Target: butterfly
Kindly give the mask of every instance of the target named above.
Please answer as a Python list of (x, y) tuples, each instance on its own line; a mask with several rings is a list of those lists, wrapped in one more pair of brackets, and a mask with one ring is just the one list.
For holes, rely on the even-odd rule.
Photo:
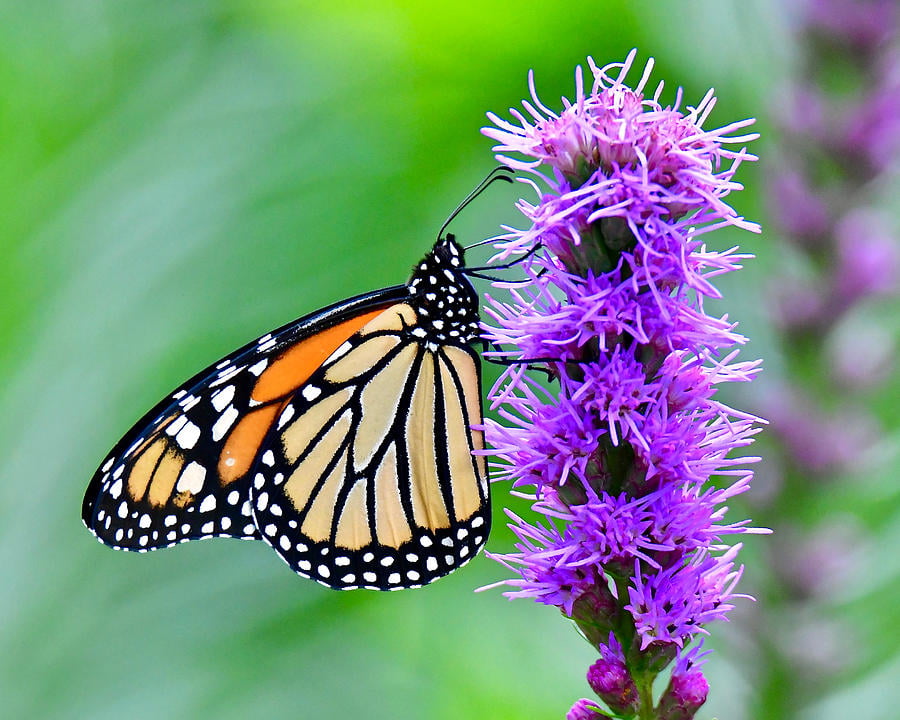
[[(491, 522), (487, 474), (483, 454), (481, 386), (479, 358), (472, 346), (479, 338), (479, 301), (464, 264), (464, 251), (444, 224), (431, 251), (415, 266), (409, 282), (337, 302), (264, 335), (191, 378), (149, 411), (116, 445), (94, 475), (84, 497), (82, 515), (85, 525), (101, 542), (116, 549), (143, 552), (209, 536), (263, 540), (297, 573), (332, 588), (392, 590), (422, 586), (457, 569), (475, 556), (486, 542)], [(476, 189), (447, 222), (480, 190)]]

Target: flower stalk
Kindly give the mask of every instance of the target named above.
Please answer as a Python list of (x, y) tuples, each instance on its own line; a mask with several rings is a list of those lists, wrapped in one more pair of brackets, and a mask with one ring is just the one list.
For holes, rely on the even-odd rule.
[[(588, 682), (614, 718), (691, 718), (705, 699), (696, 645), (710, 622), (725, 618), (740, 595), (734, 590), (743, 570), (735, 561), (741, 545), (725, 543), (726, 536), (760, 532), (744, 521), (725, 523), (726, 502), (750, 488), (752, 457), (739, 455), (758, 431), (760, 419), (725, 405), (715, 397), (719, 384), (752, 380), (759, 363), (736, 361), (736, 347), (746, 342), (728, 317), (707, 314), (704, 301), (721, 297), (711, 279), (739, 268), (748, 255), (708, 249), (701, 239), (710, 231), (727, 226), (758, 232), (758, 226), (739, 217), (723, 198), (741, 186), (732, 178), (742, 162), (756, 159), (742, 146), (757, 136), (743, 131), (752, 121), (741, 121), (713, 130), (701, 129), (716, 103), (711, 90), (696, 107), (682, 110), (680, 89), (672, 106), (661, 106), (662, 84), (646, 96), (652, 60), (633, 89), (624, 83), (635, 58), (634, 50), (624, 62), (600, 67), (588, 60), (593, 82), (586, 88), (581, 68), (576, 71), (576, 95), (558, 114), (541, 103), (530, 76), (531, 99), (523, 102), (524, 113), (511, 109), (512, 122), (488, 114), (495, 127), (484, 128), (502, 163), (523, 173), (539, 201), (517, 203), (530, 225), (497, 238), (497, 262), (521, 254), (527, 284), (497, 284), (505, 296), (488, 299), (484, 337), (498, 349), (490, 354), (509, 364), (490, 394), (501, 422), (486, 421), (485, 434), (500, 465), (496, 479), (511, 480), (516, 494), (528, 496), (539, 519), (530, 521), (508, 512), (517, 541), (514, 552), (491, 556), (513, 573), (506, 594), (558, 607), (601, 656), (588, 672)], [(668, 690), (657, 700), (653, 695), (654, 680), (675, 662)], [(569, 712), (573, 718), (601, 712), (582, 699)], [(549, 381), (543, 384), (527, 373), (528, 365), (545, 370)]]

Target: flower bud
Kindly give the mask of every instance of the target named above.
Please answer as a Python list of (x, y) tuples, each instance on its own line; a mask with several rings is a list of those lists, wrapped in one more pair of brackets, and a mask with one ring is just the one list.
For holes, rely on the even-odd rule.
[(639, 704), (639, 697), (637, 688), (626, 666), (619, 659), (613, 657), (606, 659), (600, 659), (589, 668), (587, 675), (588, 683), (594, 691), (614, 712), (624, 715), (636, 714)]
[(605, 717), (598, 710), (596, 704), (587, 699), (579, 699), (566, 714), (566, 720), (596, 720)]
[(691, 720), (695, 715), (697, 711), (706, 701), (709, 689), (707, 681), (700, 670), (692, 669), (684, 673), (673, 672), (669, 685), (662, 697), (659, 704), (658, 720)]

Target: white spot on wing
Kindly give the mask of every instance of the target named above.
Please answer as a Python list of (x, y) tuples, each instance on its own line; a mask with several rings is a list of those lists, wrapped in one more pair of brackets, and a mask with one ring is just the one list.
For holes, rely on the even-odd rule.
[(229, 405), (228, 407), (221, 415), (214, 424), (212, 430), (212, 439), (217, 442), (222, 439), (231, 427), (239, 414), (237, 410), (233, 405)]
[(235, 385), (229, 385), (217, 392), (212, 398), (212, 405), (218, 412), (222, 412), (233, 400), (235, 392)]
[(210, 383), (210, 387), (216, 387), (227, 382), (243, 370), (243, 366), (230, 367), (225, 371), (214, 381)]
[(176, 435), (184, 426), (187, 422), (187, 417), (184, 415), (179, 416), (179, 417), (166, 427), (165, 431), (167, 435), (172, 436)]
[(216, 499), (214, 495), (210, 494), (203, 500), (199, 507), (199, 511), (205, 513), (214, 510), (216, 507)]
[(182, 401), (182, 409), (186, 412), (190, 410), (197, 405), (200, 401), (200, 396), (189, 396)]
[(199, 494), (202, 489), (206, 475), (206, 468), (193, 460), (184, 469), (176, 485), (177, 492), (188, 492), (194, 495)]
[(175, 439), (179, 446), (184, 449), (192, 449), (196, 444), (201, 432), (199, 427), (192, 422), (188, 421), (175, 437)]
[(295, 412), (293, 405), (289, 404), (282, 413), (279, 419), (277, 426), (279, 430), (283, 428), (290, 420), (293, 416)]
[(352, 345), (348, 342), (345, 342), (337, 348), (329, 357), (324, 364), (327, 364), (335, 361), (344, 355), (352, 349)]
[(265, 369), (268, 364), (268, 359), (264, 358), (259, 361), (253, 365), (248, 368), (249, 372), (258, 377)]
[(321, 389), (316, 386), (308, 385), (304, 387), (301, 393), (304, 398), (309, 401), (315, 400), (321, 393)]

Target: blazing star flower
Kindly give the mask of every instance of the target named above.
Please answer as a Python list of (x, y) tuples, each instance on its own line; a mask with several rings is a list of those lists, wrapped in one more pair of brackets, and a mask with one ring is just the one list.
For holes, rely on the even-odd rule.
[[(756, 232), (760, 228), (737, 215), (724, 198), (741, 186), (732, 179), (742, 161), (756, 159), (741, 146), (757, 135), (740, 133), (753, 121), (741, 121), (713, 130), (701, 129), (716, 103), (711, 91), (695, 107), (682, 110), (680, 90), (672, 107), (660, 104), (662, 84), (648, 97), (645, 92), (653, 61), (632, 90), (624, 81), (635, 59), (634, 50), (623, 63), (599, 67), (587, 59), (594, 81), (586, 90), (581, 68), (576, 71), (576, 96), (557, 114), (540, 101), (530, 75), (531, 100), (523, 101), (525, 112), (510, 110), (514, 123), (489, 114), (494, 126), (484, 129), (505, 165), (529, 174), (538, 202), (518, 201), (530, 227), (498, 237), (498, 261), (520, 253), (528, 284), (502, 285), (505, 297), (489, 298), (484, 335), (510, 364), (490, 394), (502, 422), (486, 422), (486, 436), (499, 460), (499, 476), (533, 499), (539, 521), (510, 515), (517, 540), (515, 552), (492, 556), (514, 573), (507, 596), (526, 597), (562, 609), (602, 655), (587, 676), (592, 687), (614, 713), (652, 709), (652, 679), (677, 656), (680, 668), (697, 654), (689, 647), (709, 622), (727, 617), (742, 570), (735, 562), (740, 545), (724, 545), (724, 536), (756, 532), (744, 522), (723, 523), (727, 500), (749, 488), (752, 457), (735, 457), (758, 430), (758, 419), (715, 400), (718, 384), (749, 381), (759, 369), (756, 362), (735, 362), (735, 347), (746, 342), (728, 317), (707, 315), (703, 299), (720, 297), (711, 279), (737, 269), (748, 255), (707, 249), (700, 238), (719, 227), (732, 226)], [(542, 383), (526, 374), (529, 365), (544, 369), (553, 383)], [(587, 718), (595, 710), (586, 700), (570, 712)], [(691, 714), (700, 706), (679, 701)]]

